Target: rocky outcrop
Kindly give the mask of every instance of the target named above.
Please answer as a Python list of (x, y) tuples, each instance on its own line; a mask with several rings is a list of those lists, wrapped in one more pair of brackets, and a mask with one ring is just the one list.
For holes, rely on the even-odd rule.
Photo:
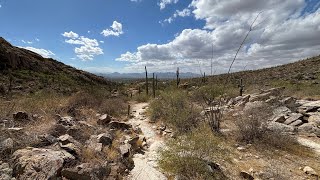
[(320, 101), (297, 100), (291, 97), (282, 97), (281, 95), (284, 88), (274, 88), (267, 90), (263, 90), (259, 93), (248, 95), (241, 97), (237, 97), (230, 100), (227, 104), (229, 108), (238, 108), (243, 107), (243, 111), (247, 111), (254, 108), (263, 106), (266, 104), (273, 108), (273, 116), (269, 118), (268, 127), (269, 129), (281, 132), (314, 134), (320, 137)]
[(33, 148), (29, 148), (21, 149), (14, 152), (12, 157), (13, 165), (13, 176), (19, 179), (55, 179), (60, 176), (61, 171), (64, 165), (73, 161), (76, 158), (64, 150), (58, 151), (47, 149)]

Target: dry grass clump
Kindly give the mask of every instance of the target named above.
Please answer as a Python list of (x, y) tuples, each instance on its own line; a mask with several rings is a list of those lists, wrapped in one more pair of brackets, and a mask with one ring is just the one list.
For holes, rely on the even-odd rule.
[(284, 134), (280, 132), (267, 129), (267, 121), (271, 116), (272, 112), (271, 108), (265, 105), (260, 107), (255, 107), (249, 110), (244, 112), (244, 113), (240, 118), (236, 120), (237, 132), (237, 141), (241, 143), (245, 143), (247, 144), (251, 143), (262, 149), (265, 149), (265, 147), (270, 148), (270, 147), (285, 150), (290, 151), (294, 149), (294, 147), (301, 147), (298, 143), (295, 138), (287, 134)]
[(208, 126), (201, 124), (198, 128), (187, 134), (171, 140), (167, 144), (167, 148), (160, 153), (160, 157), (159, 164), (160, 168), (171, 175), (178, 176), (183, 179), (226, 179), (225, 175), (221, 171), (219, 168), (209, 167), (210, 162), (215, 164), (215, 161), (222, 157), (226, 158), (227, 151), (224, 147), (222, 138), (213, 134)]

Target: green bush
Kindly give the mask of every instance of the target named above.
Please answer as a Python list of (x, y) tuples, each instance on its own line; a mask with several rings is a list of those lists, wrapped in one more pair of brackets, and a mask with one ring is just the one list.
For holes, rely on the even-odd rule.
[(151, 102), (150, 108), (151, 120), (155, 121), (160, 119), (180, 133), (189, 131), (191, 128), (196, 127), (198, 121), (197, 117), (199, 116), (199, 112), (192, 104), (188, 102), (188, 98), (187, 93), (179, 90), (170, 90), (161, 93), (159, 97)]
[(199, 127), (190, 133), (171, 140), (167, 144), (167, 148), (160, 152), (160, 156), (159, 165), (161, 169), (168, 173), (173, 175), (178, 176), (183, 179), (227, 179), (223, 174), (219, 168), (210, 168), (209, 163), (214, 164), (217, 159), (223, 157), (227, 156), (227, 151), (223, 147), (223, 140), (219, 137), (214, 135), (211, 131), (209, 127), (205, 125), (200, 125)]

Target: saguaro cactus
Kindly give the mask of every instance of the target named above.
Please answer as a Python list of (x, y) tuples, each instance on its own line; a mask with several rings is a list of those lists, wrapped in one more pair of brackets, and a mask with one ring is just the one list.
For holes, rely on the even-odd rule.
[(176, 73), (176, 82), (178, 88), (179, 86), (180, 82), (179, 73), (180, 75), (179, 71), (179, 67), (178, 66)]
[(239, 88), (239, 92), (240, 96), (242, 96), (244, 91), (244, 88), (243, 81), (244, 80), (240, 79), (240, 82), (238, 86)]
[(146, 93), (148, 96), (149, 91), (148, 93), (148, 78), (147, 69), (145, 65), (146, 78)]

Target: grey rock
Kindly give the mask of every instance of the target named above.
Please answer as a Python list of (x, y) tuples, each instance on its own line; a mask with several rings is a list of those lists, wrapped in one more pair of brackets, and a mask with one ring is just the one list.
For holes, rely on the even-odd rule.
[(288, 119), (285, 119), (287, 120), (283, 123), (289, 125), (290, 124), (297, 120), (298, 120), (303, 117), (303, 115), (299, 113), (294, 113), (290, 114)]
[(120, 146), (120, 152), (123, 158), (124, 157), (128, 157), (130, 155), (130, 151), (132, 146), (130, 144), (126, 143)]
[(115, 119), (111, 116), (106, 114), (103, 114), (105, 115), (100, 116), (97, 122), (98, 125), (106, 126), (113, 120)]
[(97, 136), (99, 143), (103, 143), (101, 144), (105, 146), (111, 145), (114, 138), (113, 137), (110, 133), (102, 133), (104, 134), (100, 134)]
[(73, 168), (71, 168), (63, 169), (61, 173), (63, 177), (64, 177), (70, 180), (87, 180), (91, 179), (98, 180), (102, 180), (107, 177), (110, 173), (111, 172), (111, 168), (108, 163), (105, 163), (101, 165), (97, 164), (84, 163)]
[(302, 120), (297, 120), (293, 122), (289, 125), (294, 126), (299, 126), (303, 124)]
[(299, 125), (298, 131), (301, 132), (308, 133), (312, 134), (313, 133), (318, 136), (320, 136), (320, 128), (314, 123), (306, 123), (304, 124), (300, 126)]
[(0, 179), (3, 180), (11, 180), (16, 179), (12, 177), (12, 175), (13, 169), (8, 165), (10, 164), (0, 161)]
[(315, 171), (315, 170), (308, 166), (305, 166), (303, 169), (304, 173), (309, 174), (307, 175), (311, 175), (318, 176), (318, 175)]
[(12, 156), (13, 166), (13, 176), (19, 179), (55, 179), (58, 177), (59, 173), (62, 168), (64, 164), (72, 162), (76, 158), (67, 152), (62, 150), (61, 151), (57, 151), (49, 149), (31, 148), (26, 148), (15, 151)]
[(284, 116), (289, 114), (290, 112), (291, 114), (291, 110), (285, 106), (281, 106), (273, 110), (273, 114), (276, 116)]
[(118, 129), (127, 130), (132, 128), (133, 127), (129, 124), (122, 122), (115, 121), (111, 121), (108, 125), (109, 128), (114, 129)]
[(286, 119), (285, 118), (284, 116), (278, 116), (276, 117), (272, 120), (273, 122), (284, 123)]
[(278, 132), (293, 133), (296, 131), (295, 127), (281, 123), (275, 122), (269, 122), (267, 126), (268, 129), (274, 131)]
[(0, 143), (0, 153), (1, 151), (5, 151), (12, 150), (14, 147), (14, 143), (13, 139), (9, 138), (8, 138), (4, 140)]

